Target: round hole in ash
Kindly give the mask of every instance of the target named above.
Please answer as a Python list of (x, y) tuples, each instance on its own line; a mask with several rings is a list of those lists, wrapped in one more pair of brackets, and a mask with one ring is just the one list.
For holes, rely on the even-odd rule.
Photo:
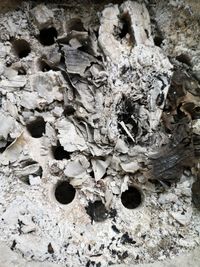
[(124, 207), (126, 207), (128, 209), (134, 209), (136, 208), (141, 204), (142, 200), (142, 195), (140, 191), (140, 189), (139, 191), (136, 187), (130, 186), (132, 187), (128, 187), (128, 189), (124, 192), (122, 193), (121, 197), (121, 201)]
[(43, 118), (44, 117), (37, 117), (36, 119), (28, 123), (26, 127), (27, 127), (27, 129), (31, 135), (31, 136), (35, 138), (39, 138), (42, 137), (45, 132), (45, 127), (46, 123)]
[(108, 212), (105, 206), (102, 202), (101, 200), (98, 200), (94, 202), (89, 202), (87, 208), (86, 206), (86, 211), (89, 216), (91, 217), (91, 221), (93, 221), (100, 222), (105, 220), (108, 216)]
[(41, 30), (40, 29), (39, 39), (40, 43), (45, 46), (49, 46), (55, 43), (55, 37), (56, 39), (58, 34), (57, 31), (54, 27), (49, 27), (51, 28), (45, 28)]
[(66, 151), (65, 149), (64, 151), (63, 145), (62, 147), (58, 141), (57, 146), (53, 146), (52, 148), (52, 152), (55, 159), (57, 160), (70, 159), (70, 157), (71, 153)]
[(23, 58), (28, 56), (28, 55), (31, 51), (30, 45), (29, 44), (26, 40), (20, 39), (16, 40), (13, 43), (13, 47), (15, 52), (19, 58)]
[(74, 187), (68, 182), (66, 181), (62, 181), (57, 184), (55, 191), (55, 197), (58, 202), (62, 204), (68, 204), (72, 202), (75, 196), (76, 191)]

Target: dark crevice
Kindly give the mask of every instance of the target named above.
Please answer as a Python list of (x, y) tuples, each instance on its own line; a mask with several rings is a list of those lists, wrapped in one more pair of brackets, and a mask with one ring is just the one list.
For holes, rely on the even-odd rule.
[(81, 31), (79, 32), (85, 31), (83, 23), (81, 20), (82, 19), (76, 18), (75, 18), (71, 19), (71, 20), (67, 22), (67, 28), (68, 32), (71, 32), (72, 30), (77, 31)]
[(49, 46), (54, 44), (55, 43), (55, 39), (56, 39), (58, 35), (57, 30), (53, 27), (49, 27), (51, 28), (45, 28), (41, 30), (40, 29), (39, 39), (40, 43), (45, 46)]
[(147, 29), (145, 29), (145, 32), (148, 39), (149, 37), (149, 33)]
[(121, 17), (122, 28), (121, 29), (119, 34), (119, 38), (122, 39), (126, 37), (127, 35), (128, 33), (129, 35), (129, 42), (131, 45), (135, 44), (135, 38), (133, 32), (131, 28), (131, 24), (130, 15), (128, 13), (124, 13)]
[(55, 159), (57, 160), (70, 159), (71, 152), (66, 152), (68, 151), (64, 150), (63, 146), (61, 146), (61, 145), (58, 141), (57, 146), (53, 146), (52, 148), (52, 152)]
[(29, 43), (27, 41), (22, 39), (17, 39), (19, 40), (15, 40), (13, 43), (13, 47), (15, 52), (19, 58), (23, 58), (28, 56), (31, 51), (31, 49)]

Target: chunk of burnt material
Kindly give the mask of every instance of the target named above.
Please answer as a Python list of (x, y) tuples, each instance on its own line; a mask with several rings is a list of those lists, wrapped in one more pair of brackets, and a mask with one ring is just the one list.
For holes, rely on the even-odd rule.
[(108, 211), (107, 211), (105, 206), (102, 202), (102, 201), (98, 200), (100, 201), (95, 201), (94, 203), (90, 202), (89, 203), (87, 207), (86, 206), (86, 211), (89, 216), (91, 217), (91, 221), (94, 222), (92, 221), (100, 222), (105, 220), (108, 216)]
[(184, 169), (184, 167), (192, 167), (194, 163), (194, 154), (192, 146), (182, 145), (184, 144), (179, 144), (179, 145), (173, 148), (168, 148), (164, 153), (160, 154), (157, 155), (156, 158), (152, 159), (152, 174), (151, 174), (153, 178), (162, 182), (175, 182), (179, 181), (181, 175)]
[(81, 51), (77, 49), (71, 48), (70, 46), (64, 45), (63, 44), (62, 50), (64, 54), (67, 71), (72, 74), (78, 74), (82, 76), (83, 76), (85, 71), (87, 67), (91, 65), (91, 63), (98, 61), (92, 56), (87, 53)]
[(48, 246), (48, 253), (53, 254), (54, 252), (54, 250), (51, 243), (49, 243)]

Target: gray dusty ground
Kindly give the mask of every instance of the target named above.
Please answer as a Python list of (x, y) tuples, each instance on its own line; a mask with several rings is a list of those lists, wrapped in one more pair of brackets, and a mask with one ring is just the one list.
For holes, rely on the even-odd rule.
[(1, 98), (0, 121), (0, 159), (1, 163), (0, 180), (0, 234), (1, 246), (0, 267), (9, 266), (85, 266), (124, 266), (151, 264), (146, 266), (200, 266), (198, 262), (200, 225), (199, 206), (200, 179), (198, 159), (200, 155), (200, 70), (199, 5), (198, 1), (115, 1), (111, 4), (107, 1), (73, 1), (51, 1), (47, 2), (17, 1), (1, 2), (2, 10), (0, 17), (0, 88)]

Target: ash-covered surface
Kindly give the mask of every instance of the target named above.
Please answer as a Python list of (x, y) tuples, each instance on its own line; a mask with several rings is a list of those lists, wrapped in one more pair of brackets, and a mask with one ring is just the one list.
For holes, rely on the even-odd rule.
[(94, 1), (89, 3), (60, 3), (38, 4), (28, 1), (23, 3), (17, 8), (0, 15), (0, 89), (1, 99), (0, 122), (0, 157), (1, 161), (0, 198), (0, 226), (1, 240), (6, 242), (11, 250), (24, 256), (27, 260), (48, 261), (64, 264), (68, 266), (106, 266), (118, 263), (135, 264), (170, 258), (199, 246), (200, 219), (198, 211), (200, 204), (198, 162), (200, 147), (199, 98), (200, 94), (199, 19), (195, 5), (187, 5), (180, 1), (146, 1), (146, 5), (131, 1), (115, 4), (98, 3)]

